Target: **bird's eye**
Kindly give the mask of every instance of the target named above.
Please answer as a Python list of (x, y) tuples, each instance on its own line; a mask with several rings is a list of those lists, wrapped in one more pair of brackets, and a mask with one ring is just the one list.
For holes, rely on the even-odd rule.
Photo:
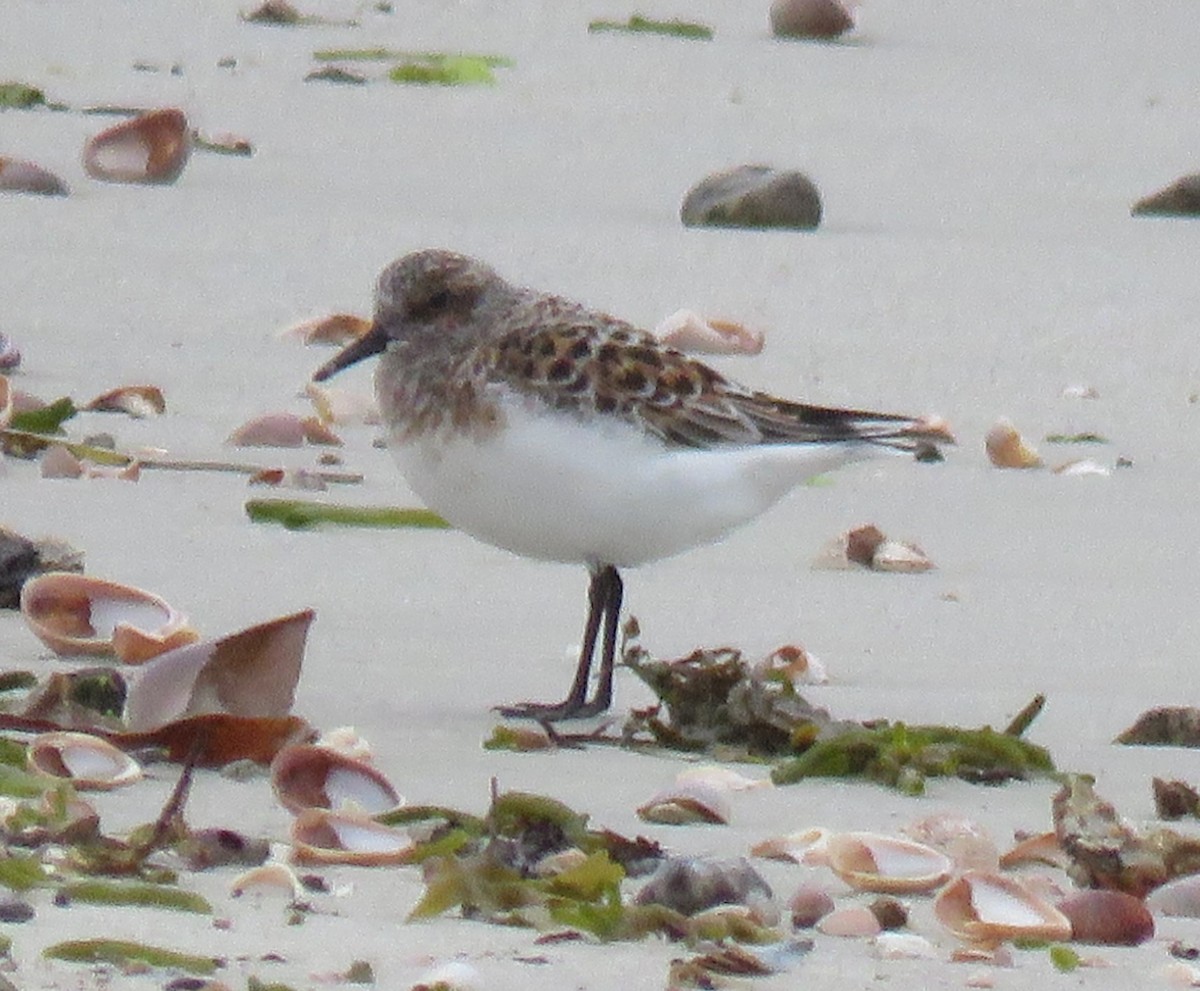
[(451, 294), (446, 290), (441, 290), (430, 297), (427, 302), (426, 308), (433, 311), (441, 310), (447, 307), (451, 300)]

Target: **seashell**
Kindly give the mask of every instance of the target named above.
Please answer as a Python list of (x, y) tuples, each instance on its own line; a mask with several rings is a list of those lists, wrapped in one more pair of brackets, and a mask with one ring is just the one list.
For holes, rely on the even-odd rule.
[(220, 132), (203, 135), (193, 130), (193, 139), (200, 148), (232, 156), (251, 157), (255, 150), (252, 143), (247, 137), (228, 132)]
[(877, 546), (871, 560), (871, 568), (878, 571), (904, 573), (918, 573), (932, 570), (936, 567), (920, 547), (914, 544), (895, 541), (888, 539)]
[(815, 827), (782, 836), (770, 838), (759, 842), (751, 848), (752, 855), (769, 859), (790, 861), (797, 864), (818, 865), (827, 864), (827, 843), (832, 834), (829, 830), (819, 827)]
[(323, 387), (309, 382), (303, 393), (313, 404), (319, 418), (324, 423), (331, 423), (341, 425), (379, 425), (382, 421), (377, 407), (373, 399), (366, 394), (344, 389)]
[(235, 898), (245, 895), (281, 895), (294, 902), (303, 898), (304, 890), (295, 872), (286, 863), (272, 862), (254, 867), (239, 875), (230, 883), (230, 895)]
[(678, 350), (690, 353), (728, 355), (757, 355), (763, 350), (764, 336), (761, 332), (753, 331), (736, 322), (719, 320), (706, 320), (693, 311), (682, 309), (667, 317), (656, 326), (654, 333), (663, 343)]
[(323, 345), (342, 346), (365, 335), (372, 325), (371, 321), (354, 315), (343, 313), (336, 313), (310, 319), (290, 326), (278, 332), (277, 337), (281, 339), (297, 340), (306, 345), (319, 344)]
[(349, 809), (371, 816), (395, 809), (405, 803), (385, 776), (368, 763), (326, 747), (308, 744), (283, 748), (271, 764), (271, 780), (276, 797), (285, 808), (294, 813), (311, 808), (339, 811)]
[(1072, 862), (1070, 856), (1063, 850), (1054, 831), (1026, 837), (1018, 842), (1007, 852), (1000, 857), (999, 866), (1003, 868), (1010, 868), (1032, 863), (1040, 863), (1066, 870)]
[(966, 940), (987, 943), (1019, 938), (1054, 940), (1068, 940), (1071, 935), (1071, 923), (1063, 913), (1031, 892), (1017, 879), (994, 872), (967, 871), (943, 888), (934, 901), (935, 916), (949, 931)]
[(484, 984), (482, 973), (475, 967), (462, 961), (452, 961), (436, 967), (423, 974), (410, 991), (482, 991)]
[(852, 905), (831, 912), (820, 919), (816, 926), (817, 930), (825, 935), (852, 938), (874, 937), (881, 933), (882, 928), (877, 918), (866, 905)]
[(91, 177), (103, 181), (126, 183), (157, 184), (172, 184), (180, 175), (190, 155), (191, 138), (186, 117), (178, 108), (167, 108), (147, 112), (113, 126), (92, 137), (86, 144), (83, 158), (84, 168)]
[(49, 195), (64, 196), (69, 194), (69, 187), (57, 176), (33, 162), (0, 156), (0, 191), (29, 193), (39, 195)]
[(952, 861), (940, 852), (926, 845), (894, 837), (864, 832), (834, 834), (827, 842), (828, 863), (831, 869), (845, 882), (856, 889), (884, 893), (931, 891), (946, 880), (953, 869)]
[(985, 447), (991, 463), (997, 467), (1024, 469), (1043, 467), (1043, 462), (1037, 451), (1027, 443), (1009, 420), (1001, 418), (988, 432), (985, 438)]
[(361, 813), (333, 811), (326, 809), (310, 808), (301, 811), (293, 821), (290, 832), (294, 861), (304, 864), (340, 864), (370, 866), (407, 863), (415, 846), (408, 833), (381, 824)]
[(229, 715), (286, 721), (293, 702), (309, 627), (315, 615), (310, 609), (264, 622), (218, 639), (189, 644), (167, 652), (144, 665), (128, 680), (123, 721), (130, 732), (148, 733), (191, 716)]
[(1145, 902), (1148, 909), (1156, 914), (1173, 917), (1200, 918), (1200, 874), (1189, 874), (1172, 880), (1156, 888), (1147, 895)]
[(53, 479), (66, 478), (74, 479), (82, 477), (84, 473), (84, 467), (82, 461), (78, 458), (66, 447), (60, 444), (53, 444), (48, 447), (41, 457), (39, 464), (41, 478)]
[(1057, 466), (1052, 469), (1053, 474), (1067, 476), (1096, 476), (1107, 477), (1112, 475), (1112, 469), (1093, 460), (1085, 458), (1069, 461)]
[(165, 412), (166, 406), (162, 390), (153, 385), (135, 385), (116, 388), (97, 396), (82, 407), (83, 411), (122, 412), (136, 418), (142, 418), (153, 415), (159, 415)]
[(731, 814), (731, 808), (726, 792), (706, 784), (695, 782), (686, 782), (661, 792), (637, 810), (637, 815), (644, 821), (667, 825), (708, 824), (727, 824)]
[(750, 909), (755, 919), (764, 925), (776, 925), (780, 916), (769, 885), (745, 858), (722, 859), (701, 857), (675, 857), (664, 861), (635, 897), (636, 905), (660, 904), (686, 915), (691, 916), (718, 905), (743, 905)]
[(116, 656), (128, 663), (137, 663), (197, 639), (197, 632), (188, 626), (186, 618), (158, 596), (143, 590), (80, 574), (59, 571), (45, 573), (26, 582), (21, 593), (21, 611), (33, 632), (49, 647), (61, 656)]
[(872, 952), (875, 957), (888, 960), (905, 959), (936, 959), (938, 955), (932, 943), (924, 937), (914, 933), (883, 932), (872, 940)]
[(1153, 917), (1145, 904), (1139, 899), (1123, 892), (1108, 890), (1087, 890), (1075, 893), (1057, 903), (1057, 909), (1071, 921), (1071, 939), (1077, 942), (1107, 945), (1135, 946), (1153, 937), (1155, 929)]
[(765, 658), (754, 670), (757, 677), (786, 680), (794, 688), (809, 685), (823, 685), (828, 683), (829, 679), (827, 671), (823, 663), (799, 645), (785, 645), (778, 648)]
[(999, 864), (999, 851), (987, 830), (975, 821), (961, 814), (952, 812), (943, 812), (928, 816), (902, 828), (902, 832), (911, 839), (928, 844), (949, 856), (958, 869), (995, 870)]
[(731, 768), (721, 765), (707, 764), (687, 768), (676, 774), (675, 783), (680, 786), (687, 786), (694, 784), (713, 788), (719, 791), (735, 792), (775, 787), (769, 778), (750, 778)]
[(344, 726), (335, 728), (324, 733), (316, 740), (316, 745), (321, 746), (351, 758), (361, 761), (368, 762), (372, 759), (373, 753), (370, 743), (353, 726)]
[(68, 780), (79, 790), (108, 790), (137, 781), (142, 777), (142, 769), (135, 760), (102, 738), (81, 732), (56, 731), (38, 735), (29, 744), (27, 758), (30, 767), (35, 771), (46, 776)]
[(780, 38), (821, 39), (826, 40), (836, 38), (855, 26), (850, 5), (834, 0), (774, 0), (770, 8), (769, 17), (772, 34)]
[(533, 866), (532, 871), (535, 876), (542, 877), (553, 877), (579, 867), (588, 860), (588, 854), (575, 846), (567, 849), (548, 854), (537, 861)]
[(305, 439), (310, 445), (342, 446), (343, 442), (334, 432), (316, 417), (307, 417), (300, 420)]
[(1078, 399), (1093, 400), (1101, 398), (1099, 392), (1092, 386), (1080, 384), (1072, 384), (1064, 387), (1060, 393), (1060, 397), (1066, 399)]
[(824, 889), (811, 885), (802, 885), (793, 895), (788, 903), (793, 929), (810, 928), (836, 908), (832, 898)]
[(300, 447), (304, 445), (306, 436), (303, 418), (291, 413), (272, 413), (256, 417), (241, 425), (227, 438), (226, 443), (237, 447), (265, 446), (274, 447)]

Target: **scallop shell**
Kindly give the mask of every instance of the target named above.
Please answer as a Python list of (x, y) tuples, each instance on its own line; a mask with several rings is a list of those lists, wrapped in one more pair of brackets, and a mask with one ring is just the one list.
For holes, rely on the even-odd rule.
[(1025, 469), (1043, 467), (1043, 461), (1035, 448), (1028, 444), (1010, 421), (1002, 418), (990, 429), (985, 438), (985, 445), (988, 456), (993, 465), (1003, 468)]
[(761, 332), (750, 330), (740, 323), (722, 320), (707, 320), (693, 311), (682, 309), (662, 320), (655, 329), (655, 335), (666, 345), (688, 353), (728, 355), (757, 355), (763, 350), (764, 336)]
[(295, 862), (309, 864), (342, 864), (369, 866), (406, 863), (416, 845), (406, 832), (385, 826), (360, 813), (342, 812), (311, 808), (301, 812), (293, 821), (290, 833)]
[(186, 618), (158, 596), (140, 589), (84, 575), (67, 572), (49, 572), (25, 582), (21, 595), (21, 611), (32, 630), (51, 649), (63, 656), (116, 656), (128, 663), (138, 663), (171, 649), (193, 642), (199, 637), (196, 631), (188, 626)]
[(699, 824), (703, 823), (724, 825), (728, 823), (731, 812), (730, 802), (725, 792), (710, 785), (693, 781), (679, 784), (661, 792), (637, 810), (638, 817), (648, 822), (673, 825)]
[(69, 780), (79, 790), (108, 790), (137, 781), (142, 777), (142, 770), (135, 760), (102, 738), (79, 732), (58, 731), (41, 734), (30, 742), (27, 754), (28, 763), (34, 771), (47, 776)]
[(1030, 891), (1017, 879), (994, 872), (967, 871), (942, 889), (935, 900), (934, 911), (939, 921), (954, 934), (966, 940), (991, 943), (1017, 938), (1068, 940), (1071, 936), (1071, 923), (1063, 913)]
[(828, 866), (847, 884), (859, 890), (887, 893), (930, 891), (942, 884), (953, 870), (953, 863), (947, 856), (929, 846), (900, 838), (865, 832), (837, 833), (827, 841)]
[(97, 396), (81, 408), (90, 411), (113, 412), (123, 412), (135, 418), (141, 418), (164, 413), (166, 408), (165, 399), (161, 389), (151, 385), (133, 385), (116, 388)]
[(103, 131), (88, 141), (84, 151), (84, 168), (91, 177), (104, 181), (125, 183), (162, 184), (173, 183), (181, 173), (190, 155), (191, 139), (186, 116), (177, 107), (148, 111)]
[(271, 766), (271, 780), (277, 798), (289, 811), (296, 813), (312, 808), (335, 810), (352, 809), (372, 816), (395, 809), (405, 802), (384, 775), (368, 763), (331, 748), (308, 744), (286, 747), (276, 757)]

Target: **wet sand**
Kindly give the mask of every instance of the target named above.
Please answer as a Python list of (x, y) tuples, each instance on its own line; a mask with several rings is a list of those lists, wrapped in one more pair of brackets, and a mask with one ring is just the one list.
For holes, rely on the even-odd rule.
[[(306, 12), (362, 19), (359, 27), (267, 28), (239, 22), (236, 3), (114, 8), (17, 2), (6, 7), (5, 72), (68, 104), (180, 105), (203, 132), (236, 131), (256, 145), (250, 160), (197, 153), (172, 188), (121, 187), (88, 181), (78, 161), (83, 141), (109, 120), (72, 113), (4, 113), (2, 152), (56, 170), (74, 189), (67, 199), (2, 198), (1, 326), (24, 350), (19, 389), (82, 400), (124, 382), (161, 385), (169, 413), (147, 421), (82, 414), (71, 431), (112, 430), (122, 446), (158, 445), (183, 458), (230, 457), (223, 438), (251, 414), (308, 407), (297, 393), (328, 352), (274, 339), (277, 329), (319, 311), (367, 312), (377, 271), (406, 250), (439, 245), (481, 256), (514, 280), (570, 295), (648, 326), (681, 306), (742, 320), (768, 332), (763, 355), (717, 362), (741, 382), (812, 401), (942, 413), (961, 442), (940, 467), (880, 461), (839, 472), (830, 486), (804, 489), (727, 542), (627, 574), (627, 602), (656, 655), (733, 642), (753, 654), (799, 642), (825, 662), (833, 681), (810, 696), (843, 717), (1002, 725), (1038, 691), (1049, 701), (1030, 733), (1063, 768), (1095, 773), (1100, 791), (1132, 818), (1152, 817), (1150, 776), (1200, 778), (1191, 752), (1113, 747), (1109, 741), (1150, 705), (1200, 703), (1190, 677), (1200, 625), (1194, 597), (1199, 371), (1194, 350), (1200, 225), (1129, 218), (1132, 201), (1195, 168), (1194, 6), (1179, 0), (1146, 12), (1121, 4), (868, 3), (859, 28), (840, 45), (783, 44), (767, 37), (766, 4), (708, 3), (645, 13), (701, 19), (717, 28), (712, 43), (586, 34), (587, 19), (631, 12), (607, 2), (590, 8), (524, 3), (397, 4), (391, 16), (342, 4), (305, 5)], [(1049, 829), (1051, 783), (986, 788), (934, 780), (921, 800), (862, 785), (814, 783), (736, 796), (731, 826), (674, 828), (643, 825), (633, 813), (684, 761), (598, 749), (521, 756), (482, 751), (497, 702), (556, 697), (567, 687), (584, 604), (583, 569), (527, 562), (450, 532), (290, 531), (248, 523), (242, 504), (256, 494), (237, 476), (146, 472), (139, 483), (42, 481), (30, 464), (0, 463), (0, 522), (24, 534), (57, 534), (85, 550), (89, 572), (158, 591), (213, 636), (310, 605), (317, 610), (296, 709), (322, 729), (353, 723), (407, 799), (484, 810), (490, 781), (556, 796), (616, 831), (651, 834), (675, 851), (741, 855), (759, 838), (811, 825), (889, 831), (941, 809), (974, 815), (1004, 846), (1015, 829)], [(422, 887), (417, 871), (339, 869), (303, 926), (286, 927), (281, 906), (230, 901), (227, 873), (193, 879), (233, 926), (217, 930), (207, 918), (53, 905), (35, 894), (36, 921), (11, 929), (22, 986), (75, 986), (74, 969), (38, 961), (42, 946), (100, 932), (229, 957), (232, 987), (251, 973), (303, 987), (361, 957), (374, 965), (380, 987), (408, 987), (436, 961), (468, 960), (488, 987), (665, 987), (668, 960), (684, 951), (667, 943), (535, 946), (536, 933), (453, 919), (403, 924)], [(711, 170), (755, 161), (804, 169), (822, 190), (826, 219), (817, 234), (686, 231), (676, 217), (685, 190)], [(469, 91), (303, 83), (315, 49), (339, 46), (489, 51), (514, 58), (495, 88)], [(756, 982), (757, 987), (872, 988), (879, 979), (959, 988), (977, 968), (944, 962), (955, 941), (933, 924), (927, 901), (916, 903), (913, 927), (936, 943), (940, 961), (876, 961), (866, 943), (825, 938), (793, 972)], [(983, 433), (1004, 414), (1031, 437), (1094, 430), (1113, 443), (1085, 451), (1041, 445), (1048, 460), (1131, 460), (1108, 478), (996, 471), (983, 454)], [(939, 569), (921, 576), (815, 572), (809, 564), (828, 538), (867, 520), (926, 549)], [(189, 821), (284, 837), (288, 820), (263, 781), (240, 785), (206, 773), (195, 785)], [(1200, 941), (1198, 923), (1168, 919), (1145, 947), (1096, 951), (1114, 967), (1076, 973), (1087, 987), (1154, 986), (1171, 938)], [(345, 429), (345, 465), (366, 478), (330, 498), (366, 504), (413, 504), (413, 498), (367, 427)], [(107, 830), (150, 819), (175, 780), (172, 768), (155, 768), (150, 783), (100, 801)], [(0, 616), (0, 652), (6, 667), (49, 668), (42, 649), (12, 612)], [(1021, 953), (995, 986), (1034, 989), (1052, 978), (1045, 953)], [(827, 872), (762, 864), (781, 898), (809, 876), (842, 890)], [(620, 672), (616, 712), (647, 701), (646, 689)], [(313, 450), (251, 457), (308, 466)], [(182, 66), (182, 74), (134, 72), (133, 61)], [(370, 372), (357, 368), (336, 385), (367, 390)], [(1094, 386), (1097, 400), (1061, 398), (1071, 384)]]

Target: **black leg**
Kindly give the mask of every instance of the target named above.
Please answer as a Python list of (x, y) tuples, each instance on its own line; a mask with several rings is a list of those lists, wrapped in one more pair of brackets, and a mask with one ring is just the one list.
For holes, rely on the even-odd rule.
[[(611, 702), (613, 669), (623, 584), (616, 569), (608, 564), (592, 571), (588, 592), (589, 610), (576, 672), (567, 698), (558, 704), (526, 703), (497, 707), (497, 711), (510, 718), (529, 718), (549, 722), (575, 718), (585, 718), (605, 711)], [(585, 701), (593, 655), (603, 625), (603, 651), (600, 669), (600, 684), (592, 701)]]

